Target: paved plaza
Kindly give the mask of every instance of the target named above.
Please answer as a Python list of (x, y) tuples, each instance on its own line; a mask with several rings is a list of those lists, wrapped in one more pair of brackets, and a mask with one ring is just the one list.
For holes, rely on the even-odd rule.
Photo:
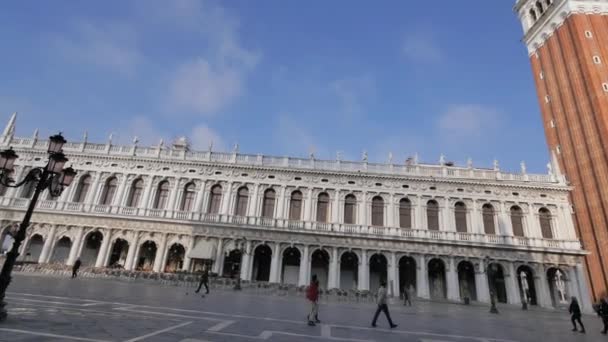
[(232, 291), (214, 291), (203, 299), (189, 288), (121, 282), (114, 280), (84, 279), (69, 279), (37, 275), (15, 275), (8, 297), (10, 315), (8, 321), (0, 324), (0, 341), (171, 341), (192, 342), (215, 341), (374, 341), (458, 342), (557, 341), (595, 341), (608, 339), (599, 334), (600, 323), (597, 317), (587, 315), (583, 318), (588, 330), (587, 335), (572, 333), (567, 313), (533, 310), (524, 312), (514, 307), (499, 307), (500, 315), (490, 315), (487, 307), (423, 302), (415, 302), (412, 308), (395, 304), (390, 307), (393, 318), (400, 326), (391, 331), (384, 317), (380, 317), (377, 328), (369, 327), (375, 306), (368, 304), (331, 303), (321, 305), (319, 317), (324, 323), (313, 327), (307, 326), (305, 319), (308, 307), (304, 299), (289, 297), (264, 296)]

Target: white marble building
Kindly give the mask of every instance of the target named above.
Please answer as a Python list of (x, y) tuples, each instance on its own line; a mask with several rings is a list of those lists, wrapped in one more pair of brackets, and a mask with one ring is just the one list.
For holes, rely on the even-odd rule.
[[(406, 287), (422, 298), (489, 302), (492, 290), (500, 303), (520, 304), (524, 299), (535, 305), (550, 307), (562, 305), (573, 295), (578, 296), (587, 312), (591, 309), (584, 269), (584, 252), (577, 238), (567, 197), (570, 190), (559, 170), (550, 167), (548, 174), (527, 174), (523, 163), (521, 173), (502, 172), (496, 163), (492, 169), (453, 166), (441, 159), (438, 165), (422, 164), (413, 158), (403, 163), (369, 164), (366, 156), (359, 162), (240, 154), (236, 148), (233, 152), (191, 151), (184, 139), (169, 146), (122, 146), (87, 142), (85, 136), (82, 142), (68, 142), (63, 149), (78, 174), (72, 186), (58, 198), (41, 197), (21, 252), (23, 261), (72, 264), (79, 256), (87, 266), (149, 270), (153, 272), (193, 271), (208, 263), (215, 273), (228, 276), (237, 270), (243, 280), (306, 285), (312, 274), (318, 274), (323, 288), (375, 290), (381, 279), (388, 280), (389, 292), (397, 297)], [(14, 137), (15, 116), (0, 135), (0, 148), (14, 147), (19, 156), (14, 178), (21, 179), (30, 167), (44, 165), (47, 139)], [(1, 239), (21, 220), (33, 190), (28, 187), (0, 189)], [(234, 266), (240, 261), (239, 250), (243, 250), (242, 267)]]

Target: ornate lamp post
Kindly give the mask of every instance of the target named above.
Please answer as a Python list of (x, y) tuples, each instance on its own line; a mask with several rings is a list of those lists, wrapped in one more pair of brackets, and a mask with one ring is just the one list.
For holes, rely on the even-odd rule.
[(27, 210), (17, 232), (14, 236), (14, 242), (11, 249), (8, 253), (0, 275), (0, 321), (6, 320), (7, 314), (5, 298), (6, 290), (11, 281), (11, 273), (19, 253), (19, 249), (25, 237), (28, 226), (39, 196), (47, 188), (51, 195), (55, 197), (59, 196), (65, 188), (69, 186), (74, 179), (76, 172), (70, 167), (64, 169), (64, 165), (68, 160), (62, 152), (62, 148), (66, 141), (61, 134), (50, 136), (48, 150), (49, 158), (46, 166), (34, 168), (30, 170), (23, 180), (16, 182), (7, 176), (13, 171), (14, 163), (18, 156), (11, 148), (0, 152), (0, 183), (5, 186), (10, 187), (20, 187), (26, 183), (35, 182), (36, 186)]

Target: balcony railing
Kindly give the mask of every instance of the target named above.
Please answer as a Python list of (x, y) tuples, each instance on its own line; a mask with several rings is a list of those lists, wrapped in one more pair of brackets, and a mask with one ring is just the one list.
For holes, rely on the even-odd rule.
[[(83, 212), (95, 215), (106, 215), (130, 217), (134, 216), (177, 220), (187, 222), (201, 222), (225, 225), (236, 225), (253, 228), (263, 227), (266, 229), (292, 231), (313, 231), (319, 234), (334, 234), (348, 236), (386, 237), (433, 242), (462, 242), (468, 244), (505, 245), (519, 247), (526, 247), (574, 250), (582, 250), (579, 240), (563, 240), (483, 234), (436, 230), (372, 226), (338, 223), (316, 222), (260, 217), (251, 217), (219, 214), (163, 210), (164, 209), (146, 209), (127, 207), (119, 207), (104, 205), (90, 205), (79, 203), (52, 201), (45, 200), (38, 203), (38, 211), (50, 211)], [(28, 206), (29, 199), (0, 197), (0, 207), (24, 210)]]

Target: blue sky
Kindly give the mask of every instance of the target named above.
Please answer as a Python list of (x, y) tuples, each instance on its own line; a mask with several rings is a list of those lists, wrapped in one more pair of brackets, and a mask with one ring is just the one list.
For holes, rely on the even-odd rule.
[(503, 169), (518, 170), (520, 161), (525, 160), (531, 172), (545, 172), (548, 155), (526, 49), (520, 41), (522, 34), (511, 0), (421, 1), (384, 0), (380, 1), (337, 0), (285, 1), (278, 0), (184, 1), (143, 0), (88, 2), (59, 1), (3, 3), (0, 13), (0, 76), (0, 119), (7, 120), (11, 112), (19, 112), (17, 134), (30, 136), (37, 127), (43, 136), (61, 129), (70, 140), (79, 140), (87, 129), (90, 141), (104, 142), (112, 132), (116, 141), (130, 143), (136, 134), (145, 145), (186, 135), (195, 147), (205, 150), (212, 139), (216, 149), (230, 150), (237, 141), (243, 153), (306, 156), (313, 150), (317, 158), (334, 159), (338, 150), (347, 159), (359, 159), (365, 149), (371, 161), (385, 161), (390, 151), (398, 163), (417, 152), (423, 162), (437, 162), (441, 153), (461, 166), (469, 156), (477, 166), (490, 167), (496, 157)]

